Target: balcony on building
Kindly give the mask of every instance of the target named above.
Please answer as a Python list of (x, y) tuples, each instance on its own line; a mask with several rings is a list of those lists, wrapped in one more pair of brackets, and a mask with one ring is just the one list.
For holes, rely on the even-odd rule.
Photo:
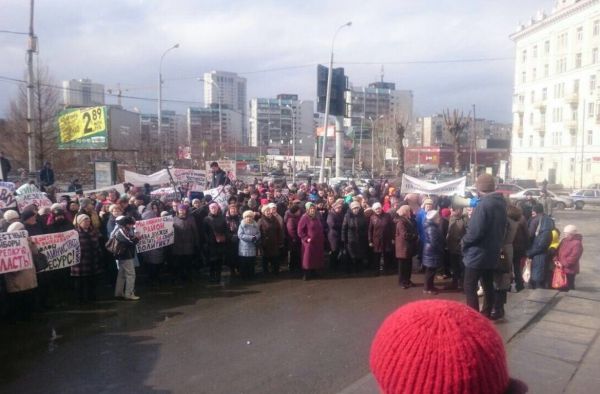
[(568, 120), (564, 122), (566, 130), (567, 128), (571, 134), (576, 134), (578, 127), (578, 121), (576, 120)]
[(515, 113), (524, 113), (524, 103), (517, 101), (513, 103), (512, 112)]
[(533, 129), (536, 134), (537, 132), (540, 136), (544, 136), (545, 134), (546, 127), (545, 123), (537, 123), (533, 125)]
[(579, 103), (579, 93), (577, 92), (573, 92), (568, 94), (565, 96), (565, 101), (570, 105), (573, 107), (578, 107)]
[(545, 100), (539, 100), (534, 104), (534, 108), (542, 113), (545, 113), (546, 111), (547, 104)]

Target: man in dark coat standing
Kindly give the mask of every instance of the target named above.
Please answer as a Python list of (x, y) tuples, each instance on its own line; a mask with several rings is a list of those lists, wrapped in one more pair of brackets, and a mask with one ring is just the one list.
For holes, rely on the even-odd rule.
[(477, 192), (480, 198), (480, 202), (474, 210), (463, 239), (463, 259), (465, 267), (464, 280), (464, 288), (467, 305), (479, 311), (479, 302), (477, 294), (478, 281), (481, 280), (485, 296), (482, 314), (490, 318), (494, 319), (491, 313), (494, 302), (493, 274), (500, 258), (500, 252), (503, 244), (507, 223), (506, 202), (501, 193), (495, 193), (495, 185), (494, 178), (488, 174), (483, 174), (478, 177), (476, 182)]
[(40, 183), (42, 187), (52, 186), (55, 183), (54, 172), (51, 166), (50, 162), (46, 161), (44, 165), (40, 171), (39, 177), (40, 179)]
[(11, 169), (12, 168), (9, 160), (4, 156), (4, 152), (0, 152), (0, 180), (3, 181), (8, 181), (8, 176)]
[(226, 172), (222, 170), (217, 162), (212, 162), (210, 166), (212, 174), (211, 179), (208, 183), (208, 188), (214, 188), (225, 185), (229, 183), (229, 179), (227, 176)]

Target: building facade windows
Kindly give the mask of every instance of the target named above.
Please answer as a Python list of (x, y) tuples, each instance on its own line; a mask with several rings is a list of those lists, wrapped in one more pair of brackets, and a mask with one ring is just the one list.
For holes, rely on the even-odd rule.
[(594, 36), (598, 36), (600, 33), (600, 20), (595, 20), (593, 24), (593, 34)]
[(571, 173), (574, 172), (575, 166), (575, 160), (574, 158), (570, 158), (569, 165), (569, 170)]
[(527, 160), (527, 166), (528, 170), (532, 170), (533, 168), (533, 160), (530, 156)]
[(589, 87), (590, 93), (594, 93), (593, 92), (596, 88), (596, 75), (591, 75), (589, 79)]
[(598, 48), (593, 48), (592, 51), (592, 64), (594, 64), (598, 63), (598, 57), (599, 51), (598, 53)]
[(575, 66), (576, 68), (580, 68), (582, 65), (582, 55), (581, 53), (577, 53), (575, 56)]
[(587, 144), (589, 145), (593, 145), (593, 130), (588, 130), (587, 133)]
[(539, 161), (539, 168), (538, 166), (539, 171), (543, 171), (544, 169), (544, 158), (540, 158)]
[(585, 162), (585, 171), (588, 173), (592, 172), (591, 171), (592, 163), (591, 159), (586, 159)]

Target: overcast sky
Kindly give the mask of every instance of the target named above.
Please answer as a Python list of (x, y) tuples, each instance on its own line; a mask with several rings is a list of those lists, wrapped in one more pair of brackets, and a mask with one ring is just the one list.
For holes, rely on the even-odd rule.
[[(352, 85), (362, 86), (379, 79), (383, 63), (386, 81), (395, 82), (398, 89), (411, 89), (414, 94), (417, 115), (428, 115), (449, 107), (470, 110), (472, 104), (477, 104), (477, 115), (499, 121), (511, 122), (514, 44), (507, 36), (539, 9), (551, 10), (554, 0), (332, 0), (290, 0), (286, 1), (240, 0), (218, 1), (192, 0), (153, 1), (135, 0), (91, 1), (87, 0), (37, 0), (36, 4), (35, 31), (39, 38), (39, 58), (49, 69), (57, 84), (66, 79), (89, 78), (113, 89), (120, 83), (126, 95), (156, 99), (159, 60), (163, 51), (178, 42), (180, 46), (165, 58), (163, 68), (165, 82), (163, 98), (188, 101), (190, 105), (201, 105), (203, 85), (194, 78), (214, 69), (237, 72), (248, 78), (248, 97), (272, 97), (279, 93), (298, 93), (302, 99), (316, 100), (316, 64), (328, 62), (331, 39), (337, 26), (352, 20), (353, 26), (341, 31), (335, 43), (335, 66), (344, 67)], [(0, 77), (24, 78), (26, 36), (0, 33)], [(0, 30), (28, 31), (29, 2), (24, 0), (0, 0)], [(0, 116), (6, 115), (9, 99), (15, 95), (16, 85), (0, 81)], [(156, 102), (124, 98), (123, 105), (127, 108), (137, 107), (144, 112), (156, 112)], [(184, 112), (186, 104), (164, 103), (163, 108)], [(443, 63), (448, 60), (492, 59), (503, 60)], [(107, 96), (108, 104), (117, 100)]]

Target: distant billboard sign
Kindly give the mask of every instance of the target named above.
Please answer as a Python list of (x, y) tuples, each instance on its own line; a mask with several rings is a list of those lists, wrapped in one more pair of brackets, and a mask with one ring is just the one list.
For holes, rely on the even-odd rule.
[(57, 118), (58, 138), (58, 145), (59, 149), (108, 149), (107, 108), (102, 105), (97, 107), (79, 108), (69, 109), (62, 111)]

